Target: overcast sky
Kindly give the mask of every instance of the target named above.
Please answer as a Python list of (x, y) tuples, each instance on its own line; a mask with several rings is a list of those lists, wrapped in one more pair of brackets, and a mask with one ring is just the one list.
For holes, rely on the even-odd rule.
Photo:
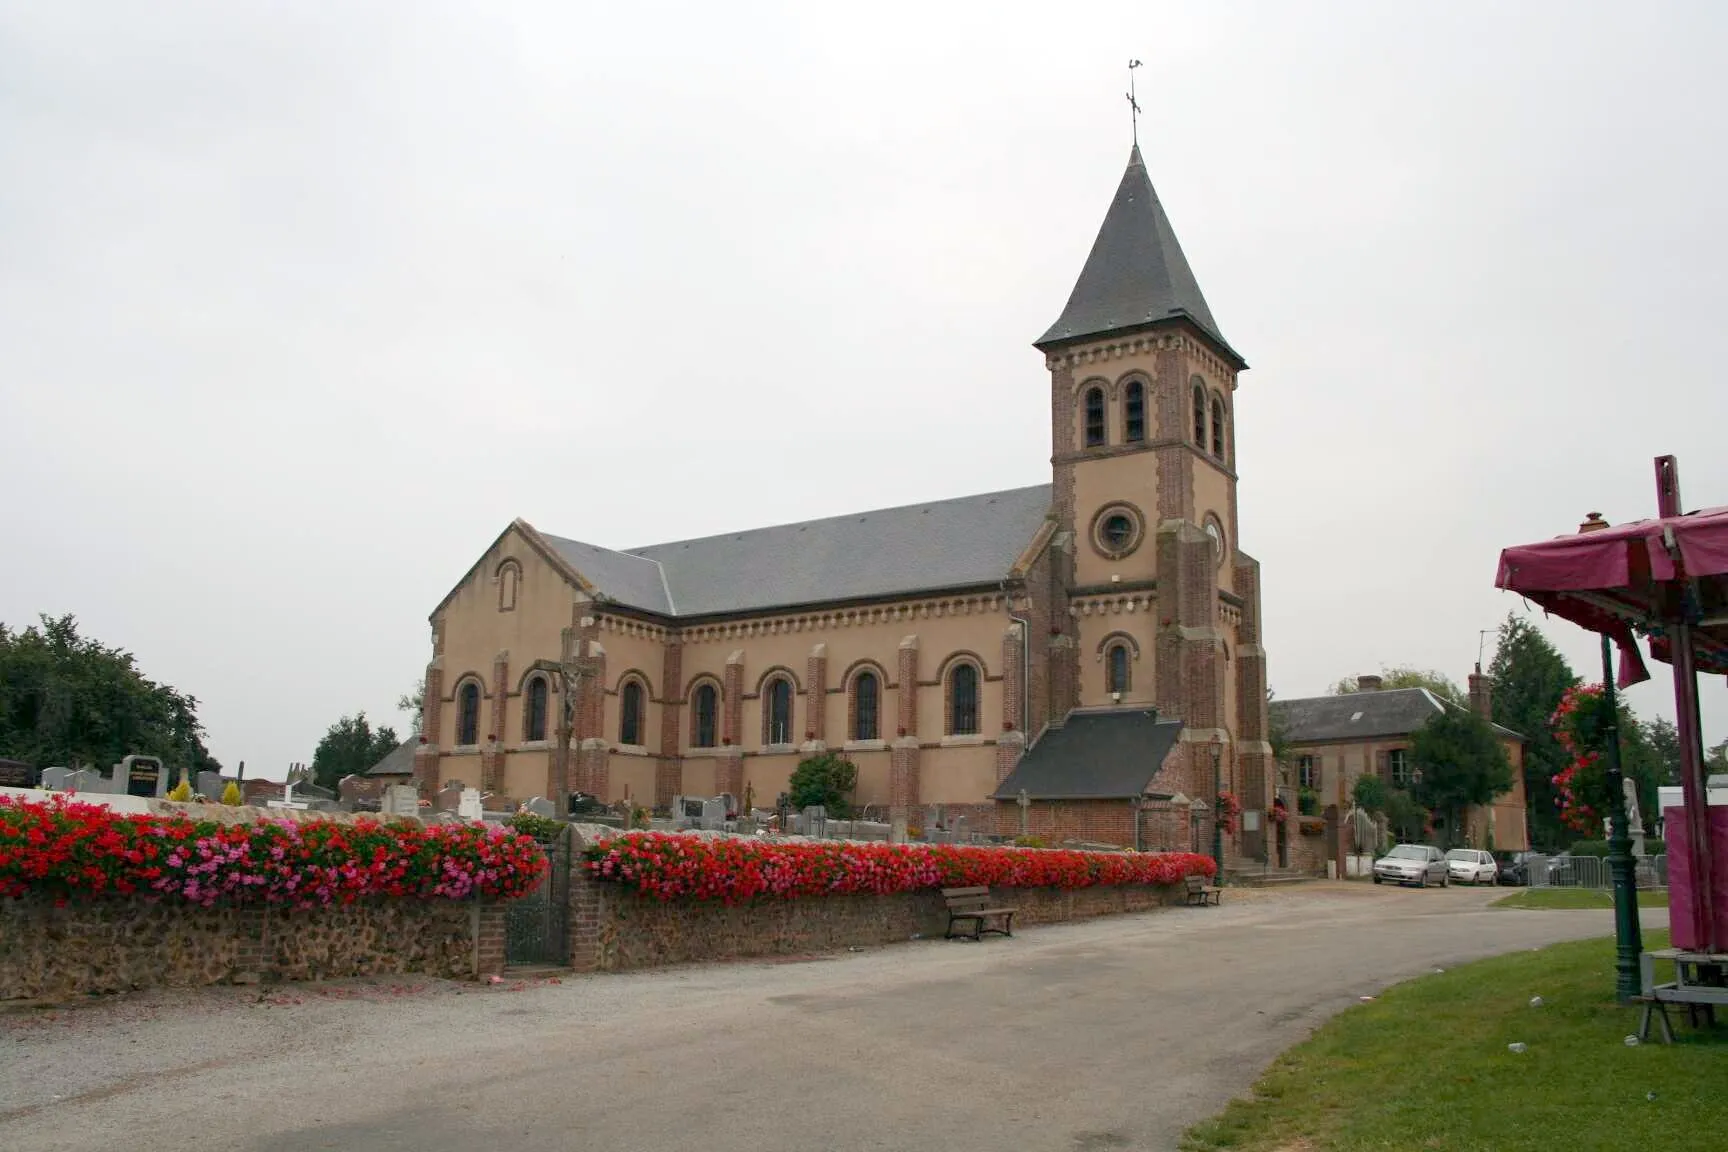
[[(1271, 686), (1285, 699), (1394, 663), (1468, 674), (1479, 637), (1522, 603), (1492, 587), (1499, 548), (1569, 531), (1591, 510), (1621, 521), (1653, 512), (1652, 457), (1677, 453), (1688, 506), (1728, 503), (1728, 402), (1718, 346), (1725, 307), (1728, 6), (1696, 3), (873, 4), (150, 3), (0, 0), (0, 415), (8, 496), (0, 505), (0, 621), (75, 612), (89, 635), (135, 651), (147, 673), (197, 696), (215, 756), (278, 777), (345, 711), (407, 725), (393, 705), (430, 658), (427, 614), (511, 518), (613, 548), (1048, 481), (1048, 377), (1031, 343), (1060, 313), (1129, 152), (1125, 60), (1140, 57), (1141, 140), (1153, 178), (1224, 334), (1251, 362), (1238, 395), (1242, 549), (1262, 560)], [(1545, 629), (1581, 672), (1595, 668), (1592, 637), (1558, 620)], [(1641, 713), (1673, 713), (1665, 666), (1632, 696)], [(1706, 736), (1728, 738), (1728, 691), (1706, 682)]]

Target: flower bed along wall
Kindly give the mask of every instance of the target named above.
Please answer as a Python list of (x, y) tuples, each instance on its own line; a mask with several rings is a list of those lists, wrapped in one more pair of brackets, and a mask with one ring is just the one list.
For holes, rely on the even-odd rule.
[(410, 900), (512, 899), (532, 891), (547, 868), (546, 856), (534, 841), (505, 828), (464, 823), (421, 826), (417, 822), (295, 823), (276, 821), (229, 825), (180, 817), (120, 815), (105, 807), (57, 798), (48, 802), (0, 800), (0, 898), (44, 897), (58, 903), (131, 895), (203, 906), (284, 905), (309, 909), (377, 897)]
[(1069, 890), (1103, 886), (1169, 886), (1191, 875), (1211, 876), (1216, 868), (1211, 858), (1189, 853), (1145, 854), (988, 847), (841, 842), (792, 842), (655, 833), (630, 833), (586, 847), (583, 864), (594, 879), (625, 885), (660, 901), (683, 899), (734, 904), (749, 900), (855, 894), (883, 895), (949, 887), (985, 886)]

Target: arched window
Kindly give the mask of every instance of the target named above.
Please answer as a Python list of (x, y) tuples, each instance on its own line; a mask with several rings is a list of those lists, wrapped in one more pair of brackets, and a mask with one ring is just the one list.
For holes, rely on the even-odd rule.
[(1192, 393), (1193, 430), (1194, 442), (1197, 447), (1203, 449), (1207, 446), (1206, 427), (1207, 407), (1205, 389), (1196, 379)]
[(776, 677), (769, 684), (764, 696), (764, 744), (783, 745), (792, 743), (792, 683), (784, 677)]
[(1111, 646), (1106, 652), (1106, 691), (1114, 693), (1126, 693), (1130, 687), (1130, 652), (1128, 646), (1122, 642)]
[(457, 693), (457, 714), (456, 745), (461, 746), (472, 746), (478, 744), (478, 724), (481, 695), (479, 684), (469, 680), (460, 686)]
[(1144, 385), (1139, 381), (1130, 381), (1126, 386), (1124, 404), (1124, 441), (1129, 442), (1143, 442), (1145, 438), (1145, 394)]
[(950, 673), (949, 698), (949, 735), (970, 735), (979, 733), (979, 676), (977, 668), (973, 664), (962, 662), (955, 665)]
[(1085, 417), (1084, 440), (1085, 447), (1092, 447), (1104, 445), (1106, 437), (1106, 427), (1104, 395), (1102, 389), (1094, 387), (1087, 390), (1084, 402)]
[(524, 741), (542, 741), (546, 740), (548, 693), (548, 682), (543, 676), (534, 676), (528, 681), (525, 692), (523, 734)]
[(639, 681), (631, 680), (625, 683), (620, 691), (620, 727), (619, 744), (631, 746), (638, 746), (642, 744), (643, 690)]
[(853, 678), (853, 739), (861, 741), (875, 740), (879, 738), (880, 683), (875, 673), (870, 671), (862, 671)]
[(1211, 450), (1213, 455), (1222, 462), (1225, 457), (1225, 411), (1223, 401), (1219, 398), (1215, 397), (1212, 403)]
[(516, 561), (509, 559), (503, 562), (497, 572), (497, 580), (499, 587), (499, 601), (498, 606), (500, 611), (513, 611), (517, 605), (520, 577), (520, 568)]
[(717, 745), (718, 711), (719, 693), (712, 683), (703, 683), (696, 688), (693, 700), (692, 735), (692, 747), (711, 748)]

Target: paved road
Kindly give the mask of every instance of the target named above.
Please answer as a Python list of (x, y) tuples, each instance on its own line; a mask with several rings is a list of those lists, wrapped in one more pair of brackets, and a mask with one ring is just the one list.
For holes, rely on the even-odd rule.
[(514, 982), (490, 989), (421, 980), (146, 994), (75, 1010), (0, 1014), (0, 1147), (13, 1152), (129, 1148), (271, 1152), (591, 1149), (726, 1152), (1049, 1150), (1172, 1149), (1180, 1132), (1246, 1089), (1270, 1060), (1331, 1014), (1390, 983), (1476, 957), (1612, 931), (1609, 913), (1488, 911), (1489, 890), (1396, 891), (1360, 885), (1322, 884), (1228, 897), (1225, 906), (1039, 928), (979, 945), (926, 941), (802, 962), (695, 967), (631, 975)]

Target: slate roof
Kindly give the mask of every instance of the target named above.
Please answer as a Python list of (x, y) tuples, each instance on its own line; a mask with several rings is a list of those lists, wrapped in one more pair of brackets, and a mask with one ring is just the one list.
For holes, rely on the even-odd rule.
[[(1319, 744), (1410, 735), (1446, 707), (1462, 709), (1463, 705), (1443, 700), (1422, 687), (1373, 691), (1290, 700), (1273, 700), (1270, 705), (1272, 720), (1280, 728), (1283, 739), (1290, 744)], [(1492, 727), (1502, 734), (1523, 740), (1522, 735), (1496, 724)]]
[(1149, 178), (1136, 144), (1116, 193), (1062, 315), (1036, 343), (1041, 350), (1072, 340), (1186, 317), (1241, 366), (1246, 364), (1221, 334)]
[(993, 794), (996, 800), (1015, 800), (1023, 789), (1034, 800), (1122, 799), (1142, 796), (1176, 742), (1183, 726), (1179, 720), (1161, 720), (1153, 710), (1072, 711), (1063, 727), (1047, 729)]
[(415, 751), (418, 743), (418, 738), (409, 738), (378, 762), (366, 770), (365, 776), (411, 775)]
[(605, 596), (618, 603), (666, 616), (695, 617), (989, 585), (1002, 582), (1042, 525), (1051, 507), (1051, 486), (1040, 485), (617, 551), (553, 536), (543, 538)]

